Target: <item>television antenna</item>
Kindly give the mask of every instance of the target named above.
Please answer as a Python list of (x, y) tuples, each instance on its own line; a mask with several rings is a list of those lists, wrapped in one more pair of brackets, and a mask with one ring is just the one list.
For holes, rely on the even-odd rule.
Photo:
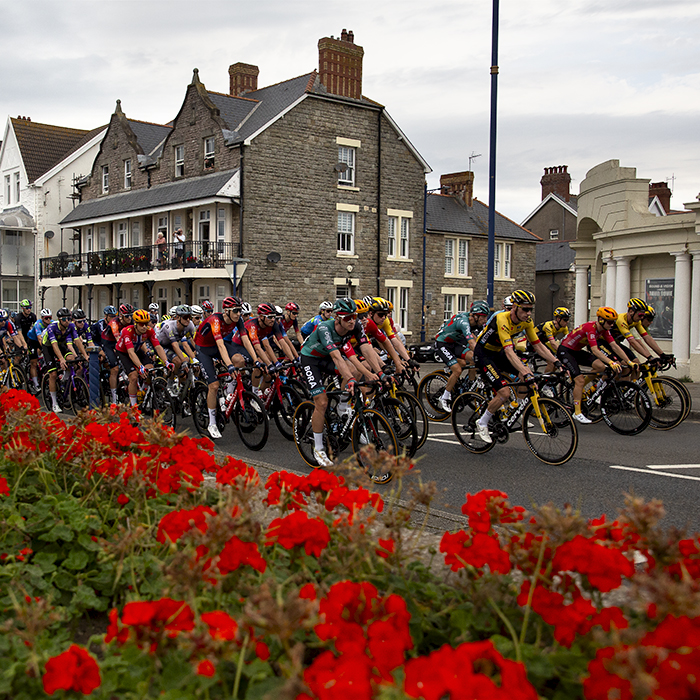
[(472, 171), (472, 163), (476, 158), (481, 157), (482, 154), (476, 154), (473, 150), (469, 157), (468, 162), (468, 167), (469, 171)]
[(671, 187), (670, 188), (672, 192), (673, 192), (675, 184), (675, 174), (670, 175), (672, 176), (666, 178), (666, 180), (667, 184), (670, 180), (671, 183)]

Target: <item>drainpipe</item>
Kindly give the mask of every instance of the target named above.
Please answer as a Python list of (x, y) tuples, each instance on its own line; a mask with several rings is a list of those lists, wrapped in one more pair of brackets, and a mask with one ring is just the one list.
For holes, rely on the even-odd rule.
[(421, 325), (421, 343), (425, 342), (426, 328), (426, 266), (427, 226), (427, 196), (428, 192), (427, 185), (427, 180), (424, 183), (424, 201), (423, 224), (423, 240), (422, 263), (422, 302)]
[(376, 295), (381, 296), (381, 204), (381, 159), (382, 155), (381, 140), (382, 131), (381, 126), (384, 108), (382, 107), (378, 113), (378, 155), (377, 184), (377, 243), (376, 290)]
[(239, 235), (238, 252), (237, 257), (243, 257), (243, 205), (244, 183), (244, 145), (242, 142), (240, 146), (239, 185)]

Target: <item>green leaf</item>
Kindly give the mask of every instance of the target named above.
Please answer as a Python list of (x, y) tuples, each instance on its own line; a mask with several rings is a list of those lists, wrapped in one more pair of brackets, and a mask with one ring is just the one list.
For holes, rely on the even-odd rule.
[(39, 536), (39, 540), (53, 542), (60, 539), (66, 542), (71, 542), (74, 538), (73, 530), (69, 526), (62, 522), (57, 523), (50, 531)]
[(461, 634), (466, 630), (470, 623), (471, 617), (465, 608), (459, 608), (452, 611), (450, 615), (449, 624), (451, 628), (456, 630)]
[(107, 599), (96, 595), (95, 591), (91, 587), (84, 585), (79, 585), (76, 590), (72, 598), (70, 605), (80, 610), (94, 610), (103, 611), (107, 609), (108, 603)]
[(90, 559), (90, 554), (83, 549), (76, 548), (71, 550), (69, 556), (64, 560), (63, 564), (66, 568), (77, 571), (85, 569)]
[(56, 573), (53, 579), (53, 582), (57, 588), (66, 591), (74, 591), (77, 587), (75, 576), (60, 568)]
[(169, 658), (164, 664), (161, 676), (161, 687), (166, 690), (176, 689), (182, 686), (188, 677), (192, 675), (193, 671), (190, 665), (179, 658)]
[(245, 696), (245, 700), (264, 700), (267, 698), (271, 700), (279, 696), (279, 691), (285, 682), (284, 678), (272, 676), (249, 686)]
[(81, 532), (78, 538), (78, 542), (85, 550), (90, 551), (101, 551), (101, 548), (98, 542), (93, 541), (91, 536), (85, 532)]
[(33, 557), (33, 564), (39, 567), (43, 573), (49, 573), (56, 570), (54, 563), (58, 557), (58, 553), (40, 552)]

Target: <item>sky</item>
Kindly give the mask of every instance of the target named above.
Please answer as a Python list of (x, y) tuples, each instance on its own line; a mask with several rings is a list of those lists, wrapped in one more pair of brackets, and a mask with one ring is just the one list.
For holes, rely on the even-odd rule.
[[(382, 103), (432, 168), (427, 186), (438, 187), (440, 174), (468, 170), (471, 155), (475, 196), (488, 204), (492, 3), (487, 0), (399, 0), (254, 0), (187, 0), (0, 0), (0, 118), (28, 116), (34, 121), (88, 129), (107, 123), (119, 98), (127, 117), (164, 124), (177, 114), (195, 66), (208, 90), (228, 92), (228, 65), (239, 61), (259, 66), (259, 88), (312, 71), (318, 64), (317, 39), (352, 29), (356, 43), (364, 47), (363, 95)], [(496, 168), (496, 209), (519, 223), (541, 202), (540, 180), (546, 167), (567, 165), (575, 195), (588, 170), (607, 160), (618, 159), (623, 167), (637, 167), (637, 177), (670, 183), (674, 209), (697, 199), (700, 183), (698, 128), (700, 113), (700, 3), (695, 0), (500, 0)]]

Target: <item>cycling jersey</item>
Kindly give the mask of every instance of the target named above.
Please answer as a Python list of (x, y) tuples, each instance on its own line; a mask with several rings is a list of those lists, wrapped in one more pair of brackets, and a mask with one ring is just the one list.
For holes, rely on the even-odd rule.
[(477, 338), (477, 344), (482, 346), (488, 352), (499, 352), (507, 347), (513, 347), (513, 338), (523, 331), (532, 345), (540, 343), (532, 319), (513, 323), (510, 310), (503, 310), (492, 317)]
[(396, 328), (393, 321), (392, 317), (389, 315), (387, 315), (380, 327), (382, 331), (389, 339), (393, 339), (397, 334)]
[(116, 346), (116, 351), (122, 353), (127, 353), (128, 349), (132, 349), (138, 353), (147, 340), (154, 348), (160, 346), (160, 344), (153, 328), (149, 328), (142, 334), (137, 334), (135, 326), (131, 325), (123, 329)]
[(32, 327), (37, 321), (37, 316), (32, 312), (26, 315), (21, 311), (16, 314), (14, 325), (20, 329), (25, 338), (27, 337), (28, 333)]
[(451, 344), (459, 344), (465, 346), (474, 338), (469, 321), (468, 313), (464, 312), (452, 316), (439, 330), (435, 337), (435, 341)]
[(196, 329), (191, 320), (183, 329), (175, 318), (170, 320), (161, 322), (155, 329), (156, 335), (161, 345), (168, 347), (174, 342), (180, 343), (186, 339), (193, 338), (196, 333)]
[(83, 325), (82, 329), (79, 329), (76, 325), (76, 333), (81, 339), (85, 345), (92, 344), (92, 337), (91, 330), (89, 325), (86, 321)]
[(560, 328), (555, 327), (554, 320), (548, 320), (536, 326), (536, 331), (541, 342), (546, 343), (554, 341), (559, 337), (568, 335), (569, 331), (567, 324)]
[(312, 357), (325, 357), (335, 350), (342, 351), (347, 357), (355, 354), (349, 341), (352, 336), (358, 345), (369, 343), (360, 323), (356, 322), (354, 327), (342, 336), (337, 332), (334, 319), (329, 319), (318, 324), (315, 329), (305, 342), (301, 349), (301, 355)]
[(609, 343), (614, 342), (612, 335), (607, 329), (598, 330), (596, 321), (590, 321), (579, 326), (566, 336), (560, 346), (573, 350), (581, 350), (587, 347), (597, 347), (599, 338)]
[[(287, 335), (276, 320), (272, 326), (265, 326), (260, 323), (259, 318), (252, 318), (245, 322), (245, 330), (253, 345), (260, 345), (261, 340), (270, 336), (280, 339)], [(242, 346), (241, 336), (240, 332), (237, 330), (233, 333), (232, 342)]]
[(215, 313), (210, 315), (202, 321), (196, 331), (194, 341), (197, 346), (204, 347), (216, 347), (216, 340), (223, 340), (223, 338), (235, 329), (241, 335), (248, 335), (244, 322), (240, 317), (237, 322), (229, 324), (225, 323), (222, 313)]
[(5, 336), (9, 337), (13, 337), (17, 336), (17, 329), (9, 318), (5, 323), (4, 326), (0, 327), (0, 339), (4, 338)]
[(77, 330), (74, 324), (70, 322), (64, 331), (61, 327), (59, 320), (55, 320), (47, 326), (42, 335), (41, 341), (44, 346), (48, 346), (54, 343), (60, 343), (65, 344), (72, 343), (78, 337)]
[(632, 322), (628, 321), (627, 313), (618, 315), (616, 322), (616, 325), (610, 331), (613, 338), (618, 343), (624, 340), (628, 341), (635, 338), (631, 331), (633, 328), (642, 336), (648, 335), (648, 334), (641, 321)]
[(45, 330), (49, 324), (45, 324), (43, 320), (39, 319), (40, 320), (36, 321), (27, 334), (27, 339), (38, 343)]
[[(387, 337), (382, 330), (378, 327), (374, 321), (369, 318), (364, 318), (360, 323), (367, 338), (375, 340), (379, 343), (383, 343), (387, 341)], [(349, 341), (353, 347), (357, 346), (358, 342), (354, 335), (352, 336)]]
[(122, 325), (120, 321), (116, 318), (113, 318), (108, 322), (103, 319), (99, 322), (100, 325), (101, 339), (113, 343), (117, 341), (121, 332), (126, 326)]
[(301, 332), (303, 337), (307, 339), (320, 323), (324, 321), (324, 317), (319, 314), (314, 317), (305, 323), (301, 328)]
[(287, 319), (283, 316), (279, 323), (285, 332), (289, 330), (292, 326), (297, 334), (299, 331), (298, 319), (295, 317)]

